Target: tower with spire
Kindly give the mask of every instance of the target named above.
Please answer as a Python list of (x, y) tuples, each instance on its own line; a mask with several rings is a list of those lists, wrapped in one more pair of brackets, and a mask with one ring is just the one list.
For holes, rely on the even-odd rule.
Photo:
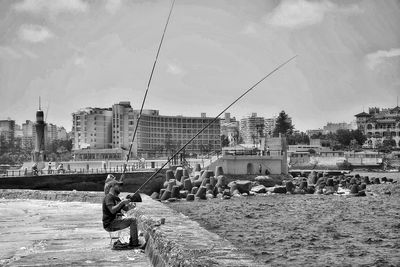
[(40, 167), (44, 167), (44, 161), (46, 161), (45, 148), (45, 132), (46, 124), (44, 120), (44, 113), (41, 109), (41, 105), (40, 96), (39, 98), (39, 108), (36, 113), (36, 121), (34, 125), (36, 132), (35, 148), (33, 154), (33, 161), (38, 164), (38, 168), (41, 169)]

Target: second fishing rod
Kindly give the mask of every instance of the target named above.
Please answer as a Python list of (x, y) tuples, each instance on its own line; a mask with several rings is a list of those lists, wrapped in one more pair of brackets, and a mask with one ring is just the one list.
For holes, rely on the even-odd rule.
[(243, 93), (230, 104), (223, 110), (212, 120), (206, 125), (198, 132), (185, 144), (168, 159), (158, 170), (154, 173), (136, 190), (135, 194), (136, 194), (149, 182), (158, 174), (159, 174), (164, 167), (169, 164), (170, 161), (178, 155), (182, 151), (198, 136), (212, 124), (217, 121), (220, 116), (231, 107), (247, 94), (267, 78), (298, 56), (296, 55), (281, 64), (262, 78)]

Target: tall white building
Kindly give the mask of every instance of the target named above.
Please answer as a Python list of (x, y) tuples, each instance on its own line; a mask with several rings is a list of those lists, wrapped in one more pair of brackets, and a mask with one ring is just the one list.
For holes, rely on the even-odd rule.
[(276, 116), (271, 117), (273, 118), (267, 118), (265, 119), (265, 123), (264, 134), (267, 136), (271, 137), (275, 128), (276, 122)]
[(58, 135), (57, 126), (55, 124), (49, 123), (48, 123), (45, 128), (45, 132), (46, 136), (45, 141), (46, 139), (46, 145), (47, 145), (53, 142), (58, 139)]
[(15, 130), (15, 120), (7, 119), (5, 120), (0, 120), (0, 135), (2, 135), (2, 136), (7, 143), (12, 143), (14, 142)]
[[(204, 131), (185, 148), (185, 153), (207, 153), (221, 150), (220, 127), (220, 121), (213, 118), (206, 117), (206, 113), (202, 113), (200, 117), (168, 116), (160, 115), (158, 110), (143, 110), (138, 126), (136, 137), (133, 145), (130, 157), (147, 157), (170, 156), (175, 152), (205, 126), (210, 124)], [(129, 102), (121, 102), (108, 109), (92, 108), (87, 108), (73, 113), (73, 141), (76, 159), (123, 159), (127, 155), (139, 114), (140, 110), (133, 110)]]
[(115, 148), (129, 149), (129, 148), (134, 130), (134, 126), (135, 118), (137, 119), (138, 113), (136, 113), (136, 118), (132, 108), (129, 101), (125, 101), (120, 103), (112, 105), (112, 147)]
[(185, 148), (185, 153), (198, 153), (202, 154), (221, 150), (221, 141), (220, 137), (221, 133), (219, 120), (212, 122), (215, 118), (207, 117), (205, 113), (201, 113), (201, 117), (168, 116), (160, 115), (158, 110), (144, 110), (138, 128), (136, 148), (137, 155), (147, 155), (151, 156), (164, 155), (170, 155), (175, 152), (186, 143), (205, 126), (211, 123), (206, 129)]
[(221, 134), (227, 137), (232, 137), (237, 138), (240, 136), (236, 136), (239, 134), (239, 121), (237, 121), (235, 117), (231, 117), (230, 114), (231, 113), (225, 113), (224, 116), (224, 118), (220, 120)]
[(34, 146), (34, 142), (35, 138), (34, 133), (34, 124), (32, 121), (28, 120), (26, 120), (26, 122), (22, 124), (23, 137), (22, 138), (22, 148), (25, 149), (32, 149)]
[(72, 114), (73, 118), (73, 126), (72, 130), (73, 134), (73, 148), (76, 149), (93, 148), (97, 149), (112, 148), (112, 136), (111, 132), (112, 128), (112, 115), (113, 113), (111, 108), (86, 108), (78, 111)]
[(244, 144), (258, 144), (261, 139), (262, 135), (264, 134), (265, 122), (264, 118), (263, 117), (259, 117), (258, 118), (257, 113), (252, 113), (252, 114), (245, 117), (240, 120), (240, 134), (243, 139)]

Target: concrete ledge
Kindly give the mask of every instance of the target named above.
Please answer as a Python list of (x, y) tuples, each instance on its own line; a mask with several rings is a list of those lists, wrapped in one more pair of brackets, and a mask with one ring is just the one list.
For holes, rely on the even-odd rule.
[[(146, 249), (146, 253), (154, 266), (258, 266), (262, 265), (253, 260), (252, 256), (241, 252), (228, 241), (215, 234), (208, 231), (201, 227), (198, 223), (158, 202), (153, 200), (147, 195), (142, 196), (143, 202), (138, 204), (136, 209), (130, 211), (137, 218), (139, 226), (146, 234), (148, 245)], [(162, 218), (165, 218), (165, 224), (157, 226), (157, 222)]]

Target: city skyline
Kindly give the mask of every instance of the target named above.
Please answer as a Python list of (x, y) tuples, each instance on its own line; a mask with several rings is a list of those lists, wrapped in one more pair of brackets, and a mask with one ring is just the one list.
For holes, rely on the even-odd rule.
[[(321, 125), (314, 129), (307, 129), (303, 132), (310, 130), (321, 130), (331, 124), (347, 124), (349, 125), (357, 123), (355, 119), (352, 119), (354, 120), (348, 122), (342, 121), (337, 121), (333, 122), (331, 121), (327, 122), (323, 125)], [(236, 114), (232, 114), (229, 112), (224, 113), (229, 114), (231, 119), (235, 118), (237, 122), (250, 116), (257, 115), (256, 111), (249, 114), (238, 115)], [(24, 124), (29, 121), (30, 122), (35, 123), (35, 119), (27, 119), (22, 122), (21, 123), (13, 118), (10, 117), (6, 118), (0, 118), (0, 120), (11, 120), (15, 121), (15, 125), (20, 127)], [(83, 107), (71, 113), (71, 120), (74, 118), (72, 113), (76, 113), (88, 109), (107, 109), (111, 110), (112, 106), (108, 107)], [(196, 114), (191, 116), (187, 116), (184, 114), (175, 114), (173, 115), (161, 113), (159, 114), (162, 116), (174, 116), (181, 117), (179, 116), (190, 117), (196, 117), (200, 118), (203, 114)], [(63, 128), (69, 132), (72, 130), (67, 128), (63, 125), (57, 125), (53, 122), (45, 120), (45, 123), (55, 125), (59, 128)], [(259, 116), (266, 120), (275, 119), (278, 117), (278, 114), (274, 114), (272, 117), (267, 117)], [(225, 118), (223, 113), (219, 118), (222, 120)], [(150, 111), (155, 111), (159, 112), (161, 111), (156, 109), (152, 109)], [(120, 104), (122, 102), (128, 102), (124, 101), (120, 101), (119, 103), (115, 103), (114, 105)], [(211, 117), (205, 112), (206, 117)], [(138, 110), (137, 108), (133, 110)], [(299, 129), (294, 129), (297, 130)]]
[[(239, 118), (254, 112), (267, 119), (283, 110), (292, 118), (296, 129), (303, 131), (320, 128), (327, 122), (354, 121), (354, 115), (372, 106), (391, 108), (396, 107), (396, 98), (400, 93), (400, 34), (397, 29), (400, 24), (400, 5), (398, 1), (322, 1), (314, 2), (301, 0), (267, 1), (178, 1), (175, 4), (144, 109), (156, 109), (167, 115), (199, 116), (201, 112), (206, 112), (207, 116), (214, 117), (241, 93), (282, 62), (294, 55), (299, 57), (262, 83), (251, 93), (227, 111)], [(168, 13), (171, 1), (120, 1), (116, 0), (89, 2), (79, 0), (70, 1), (22, 0), (0, 2), (0, 93), (0, 119), (11, 118), (21, 123), (28, 119), (33, 121), (38, 105), (38, 97), (42, 96), (42, 108), (47, 114), (47, 121), (71, 129), (73, 112), (84, 107), (107, 107), (120, 101), (130, 101), (134, 109), (140, 107), (156, 51)]]

